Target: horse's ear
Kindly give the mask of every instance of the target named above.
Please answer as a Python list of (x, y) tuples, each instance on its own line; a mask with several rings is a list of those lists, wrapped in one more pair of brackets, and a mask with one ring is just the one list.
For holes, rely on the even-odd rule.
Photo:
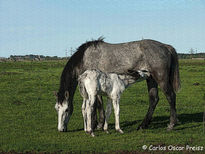
[(65, 91), (65, 98), (68, 99), (69, 97), (69, 92), (67, 91)]

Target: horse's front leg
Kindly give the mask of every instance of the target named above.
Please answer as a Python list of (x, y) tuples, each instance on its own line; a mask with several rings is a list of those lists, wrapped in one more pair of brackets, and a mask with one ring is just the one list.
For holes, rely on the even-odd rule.
[(87, 101), (84, 97), (82, 107), (82, 112), (84, 124), (84, 130), (86, 133), (87, 129), (87, 118), (86, 107), (86, 103)]
[(87, 131), (93, 138), (95, 136), (93, 132), (92, 125), (92, 113), (94, 110), (95, 96), (91, 96), (91, 97), (87, 103), (86, 105), (87, 119)]
[(120, 114), (120, 109), (119, 105), (120, 101), (120, 97), (116, 98), (118, 99), (113, 99), (112, 103), (113, 103), (114, 112), (115, 116), (115, 127), (116, 131), (121, 132), (119, 133), (124, 133), (120, 128), (120, 120), (119, 122)]
[(159, 100), (158, 93), (158, 85), (156, 81), (151, 77), (147, 79), (147, 83), (149, 98), (149, 108), (145, 117), (143, 121), (137, 129), (137, 130), (142, 129), (148, 128), (149, 123), (151, 122), (152, 116), (156, 107), (156, 104), (157, 106)]

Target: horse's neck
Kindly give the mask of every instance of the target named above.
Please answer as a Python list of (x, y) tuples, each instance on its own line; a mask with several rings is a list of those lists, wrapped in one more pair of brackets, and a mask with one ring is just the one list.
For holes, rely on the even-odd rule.
[(74, 70), (66, 69), (65, 69), (62, 74), (61, 79), (60, 88), (59, 90), (62, 94), (63, 96), (66, 90), (67, 91), (69, 92), (69, 99), (71, 103), (73, 101), (73, 97), (77, 86), (77, 83), (76, 74)]

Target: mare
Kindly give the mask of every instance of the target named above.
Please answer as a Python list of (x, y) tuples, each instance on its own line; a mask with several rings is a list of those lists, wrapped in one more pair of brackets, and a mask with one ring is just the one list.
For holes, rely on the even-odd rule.
[[(168, 126), (169, 131), (173, 128), (177, 121), (176, 106), (176, 93), (180, 88), (179, 66), (177, 54), (175, 50), (172, 46), (153, 40), (149, 40), (147, 39), (143, 40), (124, 43), (115, 44), (111, 44), (103, 41), (100, 37), (98, 40), (90, 41), (83, 44), (79, 47), (75, 53), (71, 56), (63, 70), (61, 76), (60, 83), (60, 87), (57, 94), (56, 93), (57, 101), (55, 107), (58, 113), (58, 131), (67, 131), (67, 125), (71, 116), (73, 112), (73, 98), (78, 82), (78, 77), (84, 72), (89, 69), (97, 69), (108, 74), (109, 72), (126, 75), (134, 74), (140, 70), (144, 70), (150, 73), (150, 76), (146, 79), (148, 91), (149, 99), (149, 107), (146, 115), (144, 119), (140, 125), (139, 125), (138, 129), (143, 128), (141, 129), (147, 128), (152, 118), (154, 111), (159, 100), (158, 93), (158, 85), (166, 97), (168, 102), (170, 106), (170, 122)], [(98, 98), (96, 104), (100, 114), (99, 124), (103, 127), (104, 117), (104, 112), (102, 102), (102, 100)]]

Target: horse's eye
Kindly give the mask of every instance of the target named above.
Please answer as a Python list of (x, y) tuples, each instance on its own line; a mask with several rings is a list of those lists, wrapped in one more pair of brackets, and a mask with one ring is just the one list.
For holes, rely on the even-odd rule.
[(65, 112), (68, 112), (68, 109), (66, 109)]

